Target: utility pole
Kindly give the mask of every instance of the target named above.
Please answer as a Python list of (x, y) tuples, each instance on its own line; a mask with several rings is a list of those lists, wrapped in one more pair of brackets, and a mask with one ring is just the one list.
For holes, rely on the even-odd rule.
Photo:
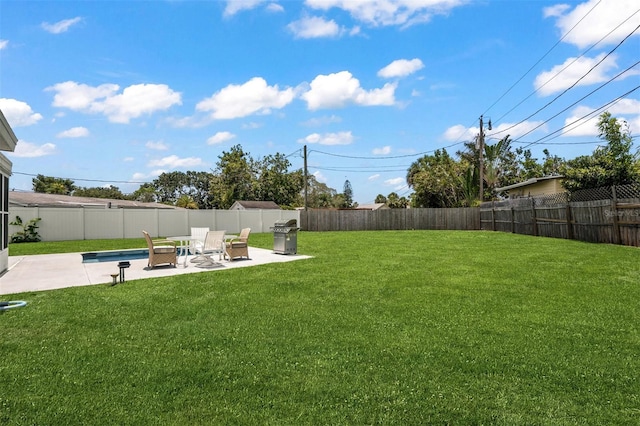
[[(479, 121), (480, 127), (480, 131), (478, 139), (479, 155), (479, 171), (480, 183), (479, 181), (480, 189), (480, 202), (484, 201), (483, 200), (484, 190), (484, 145), (485, 139), (484, 128), (483, 117), (481, 114)], [(489, 119), (488, 124), (488, 130), (492, 131), (492, 126), (491, 119)]]
[(480, 202), (484, 201), (483, 200), (484, 190), (484, 163), (483, 159), (484, 155), (484, 142), (483, 121), (483, 117), (481, 114), (479, 121), (480, 127), (480, 131), (478, 139), (479, 155), (479, 194)]
[(308, 207), (308, 182), (307, 161), (307, 147), (305, 144), (304, 149), (304, 201), (304, 210), (307, 211)]

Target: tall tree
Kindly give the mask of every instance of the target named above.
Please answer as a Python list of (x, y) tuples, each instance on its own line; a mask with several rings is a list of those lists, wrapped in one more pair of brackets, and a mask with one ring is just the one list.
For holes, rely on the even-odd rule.
[(411, 202), (413, 207), (457, 207), (463, 205), (465, 199), (462, 184), (459, 178), (468, 167), (468, 163), (455, 161), (445, 149), (435, 151), (433, 155), (427, 155), (418, 159), (410, 167), (406, 178), (409, 185), (414, 191)]
[(156, 197), (156, 190), (152, 183), (144, 183), (135, 191), (131, 194), (130, 199), (140, 202), (156, 202), (157, 198)]
[(318, 181), (314, 175), (308, 175), (308, 207), (313, 208), (329, 208), (333, 206), (333, 198), (337, 195), (337, 191), (335, 189), (331, 188), (324, 183)]
[(76, 188), (73, 180), (69, 179), (59, 178), (46, 176), (39, 174), (34, 178), (32, 179), (33, 189), (34, 192), (56, 194), (71, 195)]
[(624, 122), (620, 122), (607, 111), (600, 116), (598, 123), (599, 137), (607, 142), (606, 146), (599, 147), (590, 155), (581, 156), (566, 162), (562, 168), (563, 186), (570, 191), (608, 186), (627, 184), (640, 181), (640, 174), (638, 168), (637, 160), (631, 152), (632, 140), (629, 129)]
[(349, 180), (347, 179), (344, 184), (343, 192), (344, 196), (344, 207), (349, 208), (353, 207), (353, 192), (351, 184)]
[(261, 160), (255, 161), (253, 169), (257, 172), (257, 178), (255, 184), (255, 196), (257, 200), (264, 201), (273, 201), (282, 206), (293, 206), (297, 204), (299, 200), (299, 194), (303, 187), (303, 175), (302, 170), (297, 170), (289, 173), (290, 161), (282, 154), (278, 153), (274, 155), (269, 155)]
[(97, 198), (120, 199), (127, 199), (127, 197), (121, 192), (119, 188), (112, 185), (106, 187), (96, 187), (88, 188), (80, 187), (74, 190), (73, 195), (76, 196), (92, 197)]
[(245, 153), (240, 145), (234, 145), (229, 152), (223, 152), (219, 157), (216, 169), (211, 180), (210, 191), (216, 207), (222, 209), (228, 209), (235, 201), (242, 200), (255, 200), (254, 186), (255, 174), (252, 168), (252, 162), (248, 153)]

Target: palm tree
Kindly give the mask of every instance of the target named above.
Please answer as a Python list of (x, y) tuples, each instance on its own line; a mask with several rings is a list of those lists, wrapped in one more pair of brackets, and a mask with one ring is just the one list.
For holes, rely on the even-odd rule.
[(176, 206), (188, 209), (198, 209), (198, 204), (194, 201), (192, 197), (186, 194), (182, 194), (176, 202)]

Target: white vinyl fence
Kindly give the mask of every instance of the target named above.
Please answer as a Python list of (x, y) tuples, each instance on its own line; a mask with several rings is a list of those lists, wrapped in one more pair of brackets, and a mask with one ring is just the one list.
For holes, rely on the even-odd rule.
[[(249, 227), (254, 233), (267, 233), (277, 220), (296, 219), (299, 227), (300, 223), (299, 211), (289, 210), (221, 210), (121, 209), (34, 207), (13, 207), (9, 208), (9, 222), (13, 222), (18, 215), (24, 223), (35, 218), (40, 218), (38, 232), (42, 241), (55, 241), (97, 239), (142, 238), (142, 230), (147, 231), (152, 237), (190, 235), (190, 227), (208, 227), (212, 230), (224, 230), (230, 233), (239, 233), (241, 229)], [(10, 225), (9, 236), (22, 229), (18, 226)]]

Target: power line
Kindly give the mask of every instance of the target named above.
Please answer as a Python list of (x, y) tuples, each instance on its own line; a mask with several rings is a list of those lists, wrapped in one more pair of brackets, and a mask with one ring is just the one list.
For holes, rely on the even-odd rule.
[[(149, 182), (126, 181), (111, 180), (91, 179), (76, 178), (60, 177), (55, 177), (55, 179), (59, 179), (77, 181), (97, 182), (102, 183), (110, 183), (131, 184), (144, 184)], [(12, 170), (12, 174), (16, 174), (20, 175), (36, 177), (42, 174), (35, 174), (13, 171)]]
[[(514, 87), (518, 84), (545, 58), (577, 27), (601, 2), (603, 0), (599, 0), (570, 30), (566, 33), (534, 64), (493, 103), (487, 109), (482, 115), (486, 115), (488, 111), (507, 95)], [(527, 99), (535, 92), (534, 92), (502, 116), (496, 121), (500, 120)]]
[[(550, 78), (543, 84), (527, 96), (517, 104), (496, 120), (494, 122), (499, 122), (506, 116), (527, 100), (550, 82), (557, 77), (563, 72), (570, 66), (576, 62), (592, 49), (599, 44), (616, 30), (623, 25), (640, 11), (640, 8), (637, 11), (628, 17), (623, 21), (615, 27), (608, 33), (595, 43), (593, 44), (572, 61), (561, 69), (555, 75)], [(496, 133), (501, 133), (506, 131), (516, 126), (518, 124), (515, 125)], [(571, 29), (575, 28), (575, 26)]]
[(594, 93), (610, 83), (633, 68), (640, 63), (640, 60), (634, 64), (618, 74), (603, 84), (568, 106), (528, 131), (519, 137), (523, 137), (531, 133), (550, 121), (577, 104), (593, 94)]
[[(597, 109), (590, 112), (568, 124), (553, 132), (541, 138), (536, 141), (530, 143), (523, 148), (533, 145), (538, 144), (543, 140), (550, 137), (555, 134), (561, 132), (563, 134), (575, 128), (568, 129), (566, 128), (585, 119), (586, 118), (594, 115), (600, 111), (605, 109), (611, 105), (616, 103), (623, 98), (628, 95), (639, 89), (640, 89), (640, 85), (633, 89), (621, 95), (615, 99), (603, 105)], [(584, 122), (580, 124), (581, 126)]]
[[(606, 59), (612, 54), (630, 37), (640, 28), (640, 25), (639, 25), (632, 31), (610, 51), (593, 66), (584, 74), (579, 78), (570, 86), (564, 90), (553, 99), (533, 113), (517, 123), (510, 126), (505, 129), (501, 130), (490, 135), (491, 136), (505, 132), (525, 122), (540, 112), (548, 107), (555, 102), (562, 96), (577, 85), (581, 81), (585, 78)], [(631, 68), (637, 64), (636, 62)]]

